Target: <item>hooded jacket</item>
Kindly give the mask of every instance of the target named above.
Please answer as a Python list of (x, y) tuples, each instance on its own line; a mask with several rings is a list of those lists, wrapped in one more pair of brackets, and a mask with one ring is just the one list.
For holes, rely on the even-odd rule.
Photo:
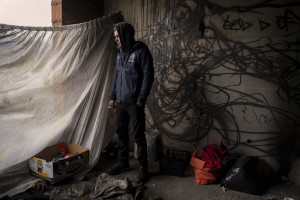
[(120, 39), (121, 47), (118, 46), (117, 60), (115, 68), (115, 74), (111, 92), (110, 99), (118, 102), (125, 103), (133, 103), (140, 102), (145, 104), (148, 96), (150, 92), (154, 79), (154, 75), (153, 60), (152, 56), (146, 44), (140, 41), (134, 41), (134, 28), (130, 24), (122, 22), (115, 25), (115, 28), (118, 32)]

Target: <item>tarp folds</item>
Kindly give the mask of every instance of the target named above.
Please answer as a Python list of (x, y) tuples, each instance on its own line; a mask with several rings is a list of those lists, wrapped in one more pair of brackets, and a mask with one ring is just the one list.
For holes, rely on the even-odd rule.
[(29, 176), (28, 159), (46, 147), (61, 142), (67, 142), (79, 144), (90, 149), (90, 160), (89, 169), (76, 177), (81, 179), (97, 162), (104, 143), (110, 135), (105, 132), (108, 112), (108, 96), (111, 86), (114, 68), (115, 52), (112, 29), (112, 25), (116, 22), (117, 16), (113, 15), (80, 24), (57, 27), (20, 27), (0, 24), (0, 162), (0, 196), (9, 195), (22, 191), (32, 182), (36, 179)]

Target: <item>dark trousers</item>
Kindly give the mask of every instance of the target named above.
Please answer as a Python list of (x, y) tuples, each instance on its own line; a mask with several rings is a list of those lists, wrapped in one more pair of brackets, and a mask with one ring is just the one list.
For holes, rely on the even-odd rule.
[(147, 145), (145, 135), (145, 118), (144, 107), (140, 107), (135, 104), (117, 103), (116, 118), (116, 126), (117, 124), (116, 132), (118, 136), (119, 146), (118, 158), (120, 164), (128, 164), (129, 148), (129, 137), (128, 132), (129, 128), (128, 125), (131, 120), (132, 126), (134, 139), (137, 146), (137, 151), (138, 161), (141, 166), (147, 166), (148, 162), (147, 151)]

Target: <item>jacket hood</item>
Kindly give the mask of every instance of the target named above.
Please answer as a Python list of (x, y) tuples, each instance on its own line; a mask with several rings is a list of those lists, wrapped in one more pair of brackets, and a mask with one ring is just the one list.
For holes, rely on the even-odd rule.
[(125, 22), (121, 22), (114, 25), (114, 29), (116, 29), (118, 33), (120, 40), (121, 44), (121, 48), (123, 52), (127, 52), (132, 48), (135, 43), (134, 34), (135, 36), (135, 31), (134, 27), (130, 24)]

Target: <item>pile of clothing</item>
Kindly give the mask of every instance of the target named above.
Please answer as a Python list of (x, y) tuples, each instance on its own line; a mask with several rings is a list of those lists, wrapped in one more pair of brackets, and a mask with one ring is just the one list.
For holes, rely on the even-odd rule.
[(49, 185), (48, 191), (43, 191), (37, 187), (28, 189), (27, 191), (20, 193), (9, 198), (4, 198), (0, 200), (31, 200), (35, 199), (39, 200), (43, 199), (44, 200), (59, 200), (63, 199), (68, 200), (68, 199), (77, 200), (136, 200), (160, 200), (162, 199), (152, 194), (146, 189), (144, 185), (136, 183), (131, 181), (127, 178), (122, 179), (118, 179), (105, 173), (102, 173), (89, 180), (83, 181), (74, 181), (67, 184), (63, 184), (59, 186), (53, 186)]

